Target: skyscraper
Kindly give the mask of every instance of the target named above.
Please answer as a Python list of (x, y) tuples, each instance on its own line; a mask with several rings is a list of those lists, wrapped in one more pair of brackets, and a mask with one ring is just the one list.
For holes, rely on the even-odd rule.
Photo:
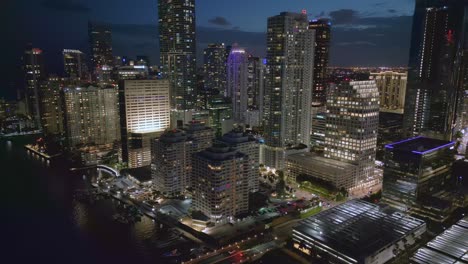
[(390, 71), (384, 71), (382, 72), (374, 73), (370, 73), (370, 79), (376, 80), (375, 81), (380, 93), (380, 111), (394, 113), (403, 114), (404, 110), (404, 105), (406, 92), (407, 78), (407, 73), (403, 73)]
[(312, 106), (323, 106), (326, 102), (326, 87), (327, 69), (329, 60), (329, 56), (331, 35), (331, 22), (326, 19), (315, 19), (309, 22), (309, 28), (315, 30), (314, 73), (313, 81), (312, 98)]
[[(265, 71), (266, 67), (264, 59), (250, 55), (249, 54), (248, 61), (248, 89), (247, 93), (248, 99), (248, 107), (250, 113), (246, 114), (248, 115), (258, 117), (259, 120), (263, 119), (264, 90), (265, 86)], [(253, 123), (246, 120), (246, 124)], [(261, 125), (260, 121), (257, 125)]]
[(404, 127), (407, 135), (418, 135), (423, 134), (445, 139), (450, 139), (453, 133), (452, 129), (457, 117), (456, 109), (457, 99), (461, 93), (461, 88), (464, 84), (466, 63), (465, 55), (467, 46), (466, 37), (468, 23), (467, 16), (466, 1), (417, 0), (413, 18), (413, 29), (412, 33), (409, 66), (407, 92), (405, 107)]
[(192, 166), (192, 174), (194, 190), (194, 198), (193, 196), (194, 209), (200, 211), (214, 222), (226, 220), (230, 220), (237, 215), (248, 212), (248, 197), (249, 193), (248, 186), (248, 179), (251, 168), (249, 164), (248, 156), (235, 150), (224, 144), (215, 144), (214, 146), (193, 155)]
[(124, 80), (119, 83), (119, 95), (122, 137), (122, 159), (132, 168), (146, 166), (150, 165), (151, 160), (150, 149), (150, 140), (162, 134), (165, 129), (169, 128), (170, 122), (169, 93), (169, 82), (166, 80)]
[(248, 108), (248, 55), (244, 49), (234, 45), (231, 50), (227, 62), (227, 88), (225, 96), (230, 97), (232, 101), (233, 113), (234, 121), (243, 123), (246, 120), (244, 115)]
[(71, 79), (78, 80), (88, 80), (88, 67), (87, 67), (85, 54), (79, 50), (65, 49), (64, 48), (63, 53), (64, 69), (66, 76)]
[(226, 90), (226, 49), (224, 43), (220, 43), (216, 44), (209, 44), (207, 48), (205, 48), (204, 53), (204, 89), (207, 90), (215, 89), (221, 93), (221, 94), (225, 94)]
[(64, 111), (62, 102), (61, 93), (62, 88), (61, 79), (55, 76), (56, 77), (50, 77), (46, 80), (40, 82), (39, 94), (40, 102), (41, 123), (44, 134), (49, 135), (60, 135), (64, 133)]
[(170, 82), (171, 88), (171, 108), (180, 110), (193, 109), (195, 104), (196, 72), (196, 55), (195, 24), (195, 0), (158, 0), (159, 26), (160, 55), (161, 71), (163, 78), (167, 78)]
[(73, 149), (88, 144), (103, 145), (112, 144), (116, 141), (120, 140), (120, 125), (118, 105), (118, 94), (116, 89), (112, 87), (104, 88), (90, 86), (88, 87), (66, 87), (63, 89), (65, 120), (65, 128), (68, 146)]
[(91, 64), (92, 69), (91, 70), (94, 75), (93, 78), (98, 78), (99, 81), (106, 81), (104, 80), (100, 80), (98, 76), (107, 76), (107, 71), (111, 71), (110, 70), (113, 64), (114, 60), (112, 53), (112, 35), (110, 27), (106, 25), (92, 22), (88, 22), (88, 32), (90, 44)]
[(284, 165), (284, 150), (288, 145), (304, 144), (308, 146), (310, 141), (311, 117), (311, 88), (313, 84), (314, 38), (314, 31), (308, 29), (309, 25), (306, 14), (300, 14), (284, 12), (279, 15), (268, 18), (267, 41), (267, 65), (264, 112), (265, 142), (265, 165), (281, 169)]
[(374, 81), (352, 81), (350, 82), (343, 82), (337, 85), (330, 85), (327, 97), (327, 110), (324, 155), (325, 157), (349, 163), (357, 166), (354, 177), (348, 180), (346, 186), (357, 188), (365, 187), (376, 182), (374, 173), (379, 115), (379, 92)]
[(45, 80), (46, 76), (43, 58), (43, 51), (37, 48), (27, 47), (24, 52), (22, 59), (23, 64), (23, 68), (25, 79), (25, 96), (27, 107), (27, 111), (29, 115), (33, 119), (35, 123), (37, 128), (40, 128), (40, 110), (39, 87), (39, 82)]

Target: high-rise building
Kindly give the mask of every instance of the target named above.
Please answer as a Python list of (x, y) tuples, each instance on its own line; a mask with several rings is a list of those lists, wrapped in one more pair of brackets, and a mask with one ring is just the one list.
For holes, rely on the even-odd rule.
[(208, 126), (212, 128), (215, 133), (215, 137), (221, 137), (223, 134), (228, 132), (234, 123), (232, 117), (232, 102), (230, 99), (220, 95), (210, 98), (207, 105), (207, 109), (209, 112)]
[(122, 137), (122, 160), (127, 163), (132, 168), (146, 166), (150, 165), (151, 161), (151, 139), (156, 137), (163, 133), (170, 125), (169, 88), (169, 82), (166, 80), (124, 80), (119, 83), (119, 95)]
[(192, 154), (203, 150), (211, 146), (214, 138), (213, 131), (202, 123), (192, 122), (183, 129), (176, 129), (168, 130), (158, 138), (152, 140), (152, 146), (151, 155), (152, 159), (151, 166), (152, 175), (154, 179), (155, 188), (165, 194), (172, 196), (183, 193), (187, 188), (192, 187)]
[(323, 112), (319, 112), (321, 113), (314, 114), (312, 117), (312, 125), (311, 142), (311, 146), (313, 146), (317, 149), (321, 149), (323, 150), (325, 142), (326, 122), (326, 118), (327, 114)]
[(214, 132), (212, 128), (206, 126), (203, 122), (195, 121), (191, 121), (182, 128), (183, 132), (184, 130), (188, 136), (192, 139), (194, 143), (193, 150), (195, 152), (201, 151), (212, 146), (214, 138)]
[(250, 192), (255, 192), (259, 190), (259, 145), (256, 139), (243, 132), (241, 127), (240, 129), (239, 127), (227, 133), (217, 140), (217, 142), (225, 144), (247, 155), (249, 160), (249, 170), (250, 174), (248, 178), (248, 188)]
[(331, 34), (331, 22), (326, 19), (315, 19), (309, 22), (309, 28), (315, 30), (315, 39), (314, 64), (312, 98), (312, 106), (323, 106), (326, 102), (326, 90), (327, 70), (329, 59), (330, 46)]
[(195, 34), (196, 30), (195, 25), (195, 0), (158, 0), (159, 28), (159, 34), (161, 73), (163, 78), (167, 78), (170, 82), (171, 88), (171, 108), (180, 110), (193, 109), (195, 104), (196, 72), (196, 43)]
[(57, 77), (49, 77), (48, 80), (42, 81), (40, 83), (39, 93), (40, 103), (41, 123), (44, 134), (49, 135), (59, 135), (64, 133), (64, 124), (63, 107), (61, 95), (62, 86), (61, 79)]
[(92, 69), (91, 70), (94, 75), (93, 77), (100, 81), (107, 81), (108, 75), (109, 74), (114, 62), (114, 58), (112, 54), (112, 35), (110, 27), (107, 25), (90, 22), (88, 24), (88, 32), (90, 44), (91, 64)]
[(244, 114), (248, 108), (248, 55), (244, 49), (234, 45), (231, 50), (227, 62), (227, 88), (225, 96), (229, 97), (232, 101), (233, 113), (234, 121), (242, 123), (246, 120)]
[(375, 81), (380, 93), (380, 111), (394, 113), (403, 114), (404, 110), (404, 105), (406, 92), (407, 78), (407, 73), (403, 73), (390, 71), (385, 71), (381, 72), (375, 73), (370, 73), (370, 79)]
[(191, 160), (192, 150), (192, 142), (185, 132), (178, 129), (168, 130), (158, 138), (152, 140), (152, 146), (151, 155), (152, 159), (151, 164), (151, 171), (153, 179), (153, 186), (159, 191), (165, 195), (170, 196), (178, 195), (184, 192), (187, 187), (190, 187)]
[(327, 96), (327, 109), (324, 157), (334, 159), (356, 165), (356, 170), (353, 178), (348, 180), (346, 186), (357, 190), (371, 185), (376, 183), (375, 172), (375, 162), (377, 138), (379, 115), (379, 92), (374, 81), (352, 81), (350, 82), (343, 82), (337, 85), (333, 84), (330, 86)]
[(263, 114), (263, 104), (264, 87), (265, 81), (264, 82), (265, 73), (265, 69), (266, 67), (265, 62), (262, 58), (256, 57), (249, 55), (248, 60), (248, 87), (247, 91), (248, 101), (247, 105), (250, 110), (258, 110), (261, 117)]
[(67, 87), (63, 88), (65, 120), (65, 128), (68, 145), (71, 149), (90, 144), (101, 145), (112, 144), (116, 141), (120, 140), (120, 125), (118, 103), (118, 92), (114, 87), (104, 88), (90, 86), (88, 87)]
[(226, 67), (226, 49), (224, 43), (220, 43), (218, 44), (209, 44), (207, 48), (205, 48), (204, 53), (204, 90), (210, 90), (215, 89), (221, 93), (221, 94), (225, 94), (226, 90), (226, 74), (227, 76)]
[(402, 211), (408, 211), (436, 221), (442, 221), (446, 219), (452, 209), (451, 204), (436, 196), (453, 183), (451, 175), (452, 167), (454, 160), (454, 142), (428, 138), (419, 136), (394, 143), (386, 146), (384, 161), (383, 190), (382, 194), (383, 202)]
[(25, 95), (27, 110), (28, 115), (33, 119), (36, 125), (36, 128), (40, 128), (40, 110), (39, 87), (39, 82), (45, 80), (46, 76), (44, 64), (43, 51), (37, 48), (27, 47), (24, 52), (22, 58), (24, 75), (25, 77), (25, 89), (26, 87)]
[(310, 140), (311, 118), (311, 88), (313, 84), (314, 42), (315, 31), (310, 29), (306, 14), (284, 12), (279, 15), (268, 18), (267, 41), (267, 66), (264, 111), (265, 143), (265, 165), (280, 169), (284, 167), (285, 149), (288, 145), (304, 144), (308, 147)]
[(466, 1), (417, 0), (413, 18), (413, 25), (409, 63), (407, 93), (405, 104), (404, 128), (407, 135), (424, 135), (444, 139), (452, 139), (453, 127), (457, 118), (457, 100), (465, 86), (467, 62), (465, 58), (467, 49), (468, 10)]
[(192, 173), (194, 193), (193, 200), (194, 209), (200, 211), (212, 221), (216, 223), (222, 221), (231, 220), (236, 216), (248, 212), (248, 201), (249, 197), (248, 180), (251, 168), (249, 161), (248, 156), (224, 144), (216, 144), (209, 148), (193, 155), (192, 166)]
[(67, 77), (74, 80), (88, 80), (89, 76), (88, 75), (88, 69), (85, 54), (79, 50), (68, 49), (64, 49), (62, 53), (63, 53), (64, 70)]

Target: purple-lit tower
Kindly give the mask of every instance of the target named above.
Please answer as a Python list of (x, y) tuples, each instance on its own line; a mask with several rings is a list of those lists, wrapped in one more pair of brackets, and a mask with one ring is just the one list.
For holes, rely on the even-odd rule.
[(233, 115), (235, 122), (244, 122), (245, 118), (244, 114), (246, 113), (248, 105), (248, 55), (246, 51), (242, 48), (233, 45), (227, 60), (227, 85), (226, 96), (232, 98)]

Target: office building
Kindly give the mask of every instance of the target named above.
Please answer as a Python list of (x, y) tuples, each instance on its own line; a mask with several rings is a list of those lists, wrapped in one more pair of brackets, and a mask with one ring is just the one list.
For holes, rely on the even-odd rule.
[(49, 77), (48, 80), (41, 81), (39, 85), (39, 90), (41, 121), (42, 128), (45, 135), (60, 135), (64, 134), (64, 119), (63, 112), (64, 112), (61, 95), (62, 85), (61, 79), (57, 77)]
[(309, 152), (302, 153), (297, 153), (286, 156), (285, 167), (285, 176), (289, 179), (296, 181), (299, 175), (305, 179), (309, 178), (313, 181), (317, 180), (328, 184), (336, 188), (337, 190), (343, 188), (346, 190), (354, 186), (354, 175), (356, 168), (356, 166), (352, 164), (336, 160), (325, 158)]
[(442, 233), (429, 242), (423, 247), (419, 248), (415, 254), (411, 257), (410, 262), (412, 264), (429, 264), (452, 263), (468, 263), (468, 217), (463, 218)]
[(25, 82), (25, 93), (26, 107), (27, 113), (35, 123), (36, 128), (40, 128), (40, 110), (39, 87), (39, 83), (45, 80), (46, 76), (44, 62), (43, 51), (40, 49), (31, 47), (27, 47), (24, 52), (22, 59)]
[(264, 112), (265, 142), (265, 165), (279, 169), (284, 168), (285, 148), (291, 145), (304, 144), (308, 147), (310, 140), (311, 118), (311, 88), (313, 84), (314, 42), (315, 31), (308, 29), (309, 25), (306, 14), (284, 12), (279, 15), (268, 18), (267, 39), (267, 60)]
[(79, 50), (68, 49), (64, 49), (62, 53), (63, 55), (63, 59), (65, 76), (73, 80), (81, 80), (85, 81), (89, 80), (87, 63), (85, 54)]
[(221, 94), (226, 94), (226, 78), (227, 74), (226, 69), (226, 48), (224, 43), (218, 43), (216, 44), (209, 44), (207, 48), (205, 48), (204, 53), (204, 70), (203, 74), (204, 78), (204, 90), (210, 90), (215, 89)]
[(124, 80), (119, 83), (119, 95), (122, 137), (122, 160), (128, 163), (128, 167), (133, 168), (147, 166), (151, 164), (151, 139), (160, 135), (169, 127), (170, 123), (169, 92), (169, 84), (168, 80)]
[(326, 121), (326, 112), (321, 112), (312, 115), (312, 125), (311, 142), (310, 144), (317, 150), (323, 150), (324, 148), (325, 143)]
[(124, 80), (141, 79), (145, 79), (147, 78), (149, 74), (148, 67), (144, 65), (134, 65), (130, 66), (124, 66), (116, 67), (115, 71), (114, 72), (115, 76), (112, 78), (118, 81)]
[(458, 117), (457, 108), (458, 98), (464, 89), (466, 77), (466, 60), (463, 56), (466, 52), (466, 37), (468, 25), (466, 1), (417, 0), (413, 18), (413, 27), (411, 39), (407, 92), (405, 103), (404, 129), (407, 136), (425, 135), (434, 138), (451, 140), (454, 132), (452, 129)]
[(388, 112), (392, 113), (403, 114), (404, 110), (404, 105), (406, 92), (407, 78), (407, 73), (403, 73), (390, 71), (384, 71), (376, 73), (370, 73), (370, 79), (375, 81), (380, 93), (380, 112)]
[(416, 243), (426, 231), (426, 224), (421, 220), (396, 211), (388, 207), (383, 207), (360, 200), (352, 200), (327, 210), (301, 221), (298, 226), (293, 228), (293, 247), (305, 254), (326, 263), (361, 264), (371, 263), (380, 264), (386, 263), (406, 250)]
[(207, 109), (209, 112), (208, 126), (213, 129), (216, 137), (220, 137), (224, 134), (228, 132), (233, 126), (234, 122), (232, 118), (232, 102), (230, 99), (220, 95), (211, 97), (208, 102)]
[(192, 142), (185, 132), (178, 129), (168, 130), (158, 138), (152, 140), (151, 160), (151, 172), (153, 179), (153, 185), (156, 190), (167, 196), (175, 196), (184, 192), (186, 188), (191, 186), (190, 180), (191, 168)]
[(217, 140), (218, 143), (223, 143), (233, 148), (242, 153), (247, 155), (249, 160), (249, 171), (250, 175), (248, 177), (248, 188), (250, 192), (255, 192), (259, 190), (259, 145), (257, 141), (254, 137), (248, 135), (247, 133), (243, 132), (242, 128), (238, 127), (227, 133)]
[(312, 106), (317, 107), (324, 106), (326, 102), (327, 76), (327, 70), (329, 59), (330, 46), (331, 36), (331, 22), (327, 19), (315, 19), (309, 22), (309, 29), (315, 30), (315, 41), (313, 81), (312, 96)]
[(363, 189), (377, 184), (380, 180), (376, 178), (375, 172), (375, 162), (379, 114), (379, 93), (374, 81), (351, 81), (338, 84), (332, 84), (329, 88), (327, 96), (327, 110), (325, 140), (324, 157), (349, 163), (357, 166), (353, 180), (352, 186), (355, 192), (361, 190), (368, 193)]
[(192, 166), (192, 175), (194, 192), (193, 199), (194, 210), (200, 211), (214, 223), (225, 221), (232, 221), (235, 216), (248, 212), (248, 198), (249, 194), (248, 183), (251, 168), (249, 162), (248, 156), (224, 144), (216, 144), (209, 148), (193, 155)]
[(94, 74), (93, 79), (99, 81), (105, 82), (109, 81), (110, 76), (110, 72), (112, 68), (114, 60), (112, 53), (112, 35), (110, 27), (108, 25), (90, 22), (88, 24), (88, 32), (90, 44), (91, 66), (92, 67), (91, 72)]
[(451, 170), (454, 159), (454, 142), (428, 138), (419, 136), (387, 145), (384, 158), (383, 190), (382, 195), (384, 202), (402, 211), (406, 211), (436, 221), (444, 221), (454, 209), (450, 201), (446, 201), (444, 197), (438, 196), (453, 183), (451, 175)]
[(88, 87), (64, 87), (63, 90), (65, 122), (65, 130), (67, 139), (68, 147), (72, 149), (78, 148), (85, 145), (111, 145), (120, 140), (120, 125), (118, 105), (118, 94), (116, 89), (112, 87), (104, 88), (90, 86)]
[(196, 66), (195, 11), (195, 0), (158, 0), (159, 28), (160, 60), (162, 77), (170, 80), (171, 92), (171, 108), (179, 110), (193, 109), (195, 105), (196, 70)]

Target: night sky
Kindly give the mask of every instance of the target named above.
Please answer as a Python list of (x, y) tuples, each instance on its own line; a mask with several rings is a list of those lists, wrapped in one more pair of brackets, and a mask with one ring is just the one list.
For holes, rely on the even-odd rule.
[[(264, 57), (266, 49), (266, 32), (267, 17), (278, 14), (283, 11), (299, 12), (306, 8), (310, 18), (327, 17), (332, 20), (332, 37), (331, 66), (406, 66), (411, 32), (411, 19), (415, 0), (196, 0), (197, 29), (197, 49), (201, 64), (201, 52), (208, 43), (217, 42), (232, 43), (236, 42), (255, 55)], [(114, 55), (126, 55), (131, 58), (137, 55), (149, 55), (152, 64), (158, 64), (157, 0), (3, 0), (1, 22), (6, 31), (2, 36), (3, 55), (0, 88), (0, 96), (13, 97), (17, 85), (13, 81), (19, 79), (20, 58), (22, 50), (28, 42), (45, 51), (47, 69), (51, 73), (62, 71), (61, 52), (63, 48), (79, 49), (88, 54), (87, 21), (94, 20), (112, 24)]]

